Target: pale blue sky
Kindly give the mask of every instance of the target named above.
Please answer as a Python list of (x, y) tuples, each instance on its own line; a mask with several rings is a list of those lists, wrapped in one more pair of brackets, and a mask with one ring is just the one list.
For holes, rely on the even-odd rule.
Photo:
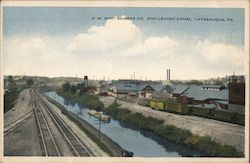
[[(141, 32), (140, 36), (133, 37), (133, 39), (139, 39), (140, 44), (137, 48), (133, 45), (125, 46), (122, 43), (122, 52), (127, 50), (131, 53), (142, 53), (139, 49), (146, 46), (147, 40), (150, 42), (151, 38), (156, 38), (150, 45), (154, 44), (157, 39), (167, 38), (175, 42), (173, 45), (178, 47), (167, 46), (166, 51), (170, 50), (169, 54), (161, 58), (156, 58), (156, 62), (164, 59), (173, 61), (164, 63), (159, 61), (159, 71), (156, 69), (154, 64), (149, 65), (155, 68), (153, 72), (148, 69), (143, 72), (143, 66), (150, 63), (145, 59), (139, 60), (137, 55), (129, 56), (124, 63), (124, 58), (117, 58), (117, 61), (123, 63), (121, 66), (111, 63), (116, 66), (117, 72), (108, 73), (98, 72), (104, 66), (109, 65), (110, 60), (101, 57), (102, 62), (107, 62), (98, 69), (89, 67), (91, 71), (85, 72), (91, 76), (94, 75), (100, 78), (105, 75), (111, 78), (129, 78), (132, 72), (136, 72), (140, 78), (165, 79), (165, 68), (170, 67), (173, 71), (173, 78), (178, 79), (195, 78), (195, 79), (228, 75), (234, 71), (243, 74), (244, 67), (234, 64), (229, 58), (233, 58), (240, 60), (242, 54), (237, 58), (237, 52), (241, 53), (244, 45), (244, 9), (236, 8), (219, 9), (197, 8), (124, 8), (70, 7), (3, 7), (3, 20), (4, 56), (6, 57), (5, 74), (23, 74), (24, 71), (28, 75), (63, 76), (75, 76), (75, 74), (84, 75), (83, 69), (87, 69), (82, 64), (90, 64), (85, 60), (88, 58), (79, 58), (78, 49), (71, 50), (67, 50), (66, 46), (76, 39), (78, 35), (83, 34), (85, 42), (93, 36), (87, 31), (94, 26), (101, 27), (105, 27), (106, 20), (92, 20), (92, 17), (126, 16), (139, 17), (143, 17), (144, 20), (132, 20), (131, 29)], [(41, 51), (49, 46), (50, 49), (42, 53), (51, 51), (58, 57), (56, 62), (63, 62), (60, 64), (74, 63), (74, 69), (70, 64), (68, 69), (72, 69), (72, 71), (67, 70), (61, 71), (63, 66), (58, 63), (51, 65), (46, 65), (48, 71), (41, 71), (40, 74), (30, 70), (29, 63), (34, 69), (34, 60), (19, 66), (18, 71), (16, 65), (15, 52), (6, 49), (12, 44), (27, 41), (27, 44), (35, 40), (42, 44), (32, 57), (37, 57)], [(172, 17), (191, 18), (193, 21), (170, 21), (146, 20), (148, 17)], [(201, 18), (199, 17), (232, 19), (234, 21), (194, 21), (195, 18)], [(190, 73), (183, 72), (189, 64), (194, 66), (190, 71), (197, 70), (198, 75), (194, 75), (190, 78)], [(153, 55), (162, 55), (161, 47), (154, 47), (150, 48)], [(96, 60), (100, 58), (99, 54), (87, 52)], [(208, 58), (202, 57), (207, 51), (206, 47), (211, 46)], [(220, 55), (219, 61), (212, 65), (216, 55)], [(109, 53), (100, 47), (96, 47), (107, 56)], [(26, 45), (19, 46), (26, 53), (28, 51)], [(227, 51), (234, 52), (225, 59), (226, 55), (220, 53), (226, 53)], [(38, 65), (36, 64), (37, 69), (44, 67), (45, 62)], [(223, 67), (219, 70), (221, 64), (226, 64), (231, 61), (232, 63)], [(83, 47), (80, 54), (84, 56), (85, 49)], [(190, 60), (194, 55), (199, 57), (195, 60)], [(218, 54), (215, 54), (216, 48), (220, 49)], [(185, 53), (189, 53), (184, 57), (179, 53)], [(26, 54), (23, 54), (22, 58), (25, 60)], [(83, 44), (80, 48), (85, 46), (84, 42), (79, 42)], [(116, 53), (122, 53), (116, 48)], [(210, 62), (203, 62), (207, 58)], [(73, 46), (80, 44), (77, 41)], [(190, 47), (195, 46), (197, 51)], [(141, 57), (150, 57), (149, 54)], [(85, 34), (91, 37), (85, 38)], [(185, 62), (180, 62), (177, 60), (184, 60)], [(138, 63), (132, 69), (131, 66)], [(111, 69), (106, 69), (105, 72), (110, 71)], [(172, 53), (176, 56), (171, 58)], [(183, 67), (176, 65), (180, 63)], [(154, 73), (159, 72), (159, 76)], [(124, 38), (125, 40), (132, 38)], [(169, 44), (169, 40), (165, 41)], [(54, 67), (58, 65), (58, 69)], [(208, 75), (200, 75), (207, 73)], [(100, 62), (96, 61), (97, 65)], [(101, 34), (97, 32), (94, 34)], [(119, 74), (119, 68), (121, 73)]]
[(222, 41), (228, 41), (229, 43), (243, 45), (244, 37), (244, 9), (238, 9), (234, 8), (230, 9), (210, 9), (202, 8), (204, 9), (184, 8), (85, 8), (78, 7), (68, 8), (62, 7), (58, 8), (52, 7), (4, 7), (3, 21), (3, 28), (4, 36), (8, 37), (9, 35), (41, 33), (52, 35), (73, 35), (85, 31), (93, 25), (101, 25), (105, 23), (105, 20), (101, 21), (92, 21), (91, 17), (118, 16), (124, 15), (127, 16), (150, 17), (188, 17), (192, 18), (197, 17), (222, 18), (232, 18), (234, 22), (221, 22), (217, 21), (213, 22), (209, 21), (210, 22), (203, 21), (199, 22), (193, 21), (144, 21), (138, 20), (132, 21), (147, 34), (157, 36), (166, 34), (180, 37), (187, 36), (195, 36), (199, 38), (209, 38), (214, 39), (215, 35), (225, 40)]

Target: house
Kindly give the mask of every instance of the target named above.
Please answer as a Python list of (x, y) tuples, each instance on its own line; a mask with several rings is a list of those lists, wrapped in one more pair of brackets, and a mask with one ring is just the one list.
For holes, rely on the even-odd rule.
[(173, 90), (172, 93), (173, 98), (176, 98), (183, 95), (184, 92), (188, 89), (189, 89), (189, 86), (180, 84), (176, 85), (171, 86), (172, 90)]
[(165, 99), (171, 97), (173, 89), (168, 85), (162, 85), (161, 82), (152, 81), (132, 80), (119, 80), (117, 81), (116, 81), (111, 84), (110, 85), (108, 89), (108, 95), (113, 96), (119, 98), (133, 98), (146, 99), (159, 98), (163, 98)]
[(172, 88), (170, 85), (166, 85), (159, 84), (151, 86), (156, 90), (153, 94), (153, 98), (157, 99), (161, 99), (163, 100), (168, 98), (172, 98), (173, 89)]
[(153, 87), (147, 84), (145, 85), (143, 85), (139, 86), (138, 91), (139, 89), (138, 94), (138, 98), (141, 98), (139, 99), (144, 98), (148, 98), (148, 99), (152, 98), (152, 94), (156, 91)]
[(119, 98), (137, 98), (138, 94), (137, 95), (138, 91), (138, 86), (135, 84), (129, 84), (117, 82), (113, 84), (109, 87), (108, 94), (108, 95), (113, 96)]
[(110, 85), (109, 83), (101, 81), (101, 82), (97, 84), (95, 94), (98, 95), (107, 96), (108, 94), (108, 92)]

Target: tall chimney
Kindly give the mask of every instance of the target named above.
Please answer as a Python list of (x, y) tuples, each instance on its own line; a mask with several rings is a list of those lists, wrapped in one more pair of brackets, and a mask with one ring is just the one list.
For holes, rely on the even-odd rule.
[(168, 82), (169, 73), (168, 68), (167, 70), (168, 74), (167, 75), (167, 80)]
[(170, 79), (170, 69), (168, 69), (168, 82)]
[(166, 75), (167, 79), (168, 81), (168, 69), (167, 68), (166, 73), (167, 77)]
[(169, 82), (170, 80), (170, 68), (169, 70)]

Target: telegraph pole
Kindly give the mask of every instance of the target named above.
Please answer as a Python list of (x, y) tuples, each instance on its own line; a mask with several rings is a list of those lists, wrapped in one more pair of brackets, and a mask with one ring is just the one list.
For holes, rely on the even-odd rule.
[(100, 141), (101, 129), (101, 115), (100, 113), (99, 124), (99, 139)]

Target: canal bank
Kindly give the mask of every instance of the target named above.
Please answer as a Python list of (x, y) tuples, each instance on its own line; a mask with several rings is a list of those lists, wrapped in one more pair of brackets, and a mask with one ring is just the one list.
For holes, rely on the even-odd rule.
[(68, 111), (65, 107), (48, 96), (46, 96), (48, 100), (58, 107), (64, 115), (65, 115), (70, 119), (87, 134), (93, 141), (97, 143), (100, 148), (106, 152), (111, 156), (119, 157), (122, 156), (122, 152), (124, 151), (118, 144), (114, 142), (109, 138), (105, 135), (99, 132), (97, 129), (90, 125), (90, 124), (79, 117), (75, 113)]
[[(101, 132), (106, 135), (115, 142), (125, 149), (133, 152), (135, 157), (191, 157), (202, 156), (201, 152), (196, 151), (182, 145), (173, 143), (161, 137), (149, 132), (142, 130), (135, 126), (133, 126), (111, 118), (110, 124), (103, 124), (101, 127)], [(47, 92), (46, 94), (64, 106), (67, 110), (72, 112), (76, 114), (81, 118), (85, 120), (98, 130), (98, 126), (97, 121), (94, 117), (89, 117), (88, 112), (88, 108), (80, 104), (59, 96), (54, 92)]]

